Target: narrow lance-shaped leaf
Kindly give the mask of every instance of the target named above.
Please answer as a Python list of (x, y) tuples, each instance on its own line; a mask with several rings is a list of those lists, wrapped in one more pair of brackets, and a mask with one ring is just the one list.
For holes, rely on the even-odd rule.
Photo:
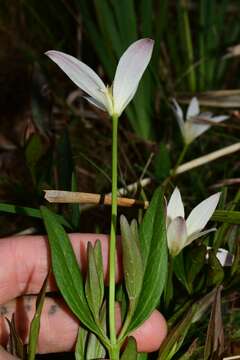
[(132, 337), (131, 336), (128, 340), (128, 342), (127, 346), (124, 351), (121, 357), (121, 360), (137, 360), (137, 348), (135, 339)]
[(138, 302), (133, 319), (129, 327), (128, 331), (131, 331), (141, 324), (145, 320), (146, 320), (159, 303), (159, 300), (165, 285), (167, 273), (168, 262), (167, 249), (166, 226), (165, 222), (166, 214), (165, 204), (161, 188), (158, 188), (155, 192), (149, 207), (145, 215), (142, 223), (140, 227), (140, 241), (141, 251), (144, 267), (144, 275), (142, 287)]
[(180, 348), (190, 327), (192, 323), (192, 321), (197, 310), (197, 303), (190, 308), (190, 309), (184, 317), (169, 333), (167, 337), (163, 343), (160, 348), (158, 359), (159, 360), (171, 360), (174, 355)]
[(213, 357), (220, 358), (223, 353), (224, 349), (224, 342), (223, 327), (221, 311), (221, 295), (222, 287), (219, 287), (216, 292), (212, 308), (211, 316), (209, 322), (206, 341), (204, 351), (204, 360), (212, 359)]
[(135, 306), (138, 299), (139, 294), (141, 290), (143, 277), (143, 270), (142, 257), (140, 252), (138, 234), (138, 230), (136, 221), (132, 222), (130, 227), (125, 217), (122, 215), (120, 220), (121, 228), (122, 241), (123, 257), (123, 261), (124, 277), (126, 288), (130, 302), (131, 312)]
[(85, 329), (80, 327), (78, 331), (77, 342), (76, 341), (75, 352), (75, 360), (85, 360), (86, 356), (85, 357), (86, 351), (87, 341), (88, 331)]
[(93, 315), (95, 321), (99, 322), (99, 312), (103, 301), (104, 293), (104, 284), (103, 269), (103, 265), (100, 240), (96, 242), (94, 249), (90, 241), (88, 244), (88, 251), (87, 249), (88, 257), (88, 269), (85, 287), (85, 292), (88, 303)]
[(9, 326), (10, 332), (9, 340), (10, 346), (10, 350), (11, 354), (16, 356), (20, 358), (21, 360), (25, 360), (26, 356), (25, 358), (26, 353), (25, 352), (24, 345), (20, 337), (17, 332), (15, 324), (15, 320), (14, 313), (11, 320), (11, 322), (7, 317), (6, 319)]
[(30, 328), (29, 340), (28, 349), (28, 360), (34, 360), (35, 358), (36, 353), (39, 334), (40, 326), (40, 319), (44, 302), (46, 291), (47, 283), (49, 275), (48, 274), (37, 297), (36, 304), (36, 309), (33, 320), (32, 320)]
[(206, 260), (206, 247), (203, 245), (199, 245), (201, 246), (196, 246), (196, 247), (187, 252), (185, 265), (187, 270), (187, 280), (189, 289), (193, 290), (194, 286), (194, 281), (202, 269), (205, 264)]
[(57, 220), (55, 214), (45, 207), (41, 207), (41, 210), (47, 232), (50, 245), (53, 271), (56, 279), (57, 284), (66, 302), (75, 315), (79, 318), (82, 323), (94, 332), (98, 332), (98, 329), (94, 321), (86, 300), (82, 275), (69, 239), (63, 228)]
[(222, 282), (224, 278), (224, 271), (219, 261), (213, 251), (209, 251), (208, 256), (208, 262), (209, 270), (207, 274), (207, 286), (209, 286), (220, 285)]
[[(98, 359), (102, 359), (105, 358), (106, 352), (106, 350), (100, 341), (95, 334), (91, 333), (89, 336), (87, 347), (86, 356), (86, 360)], [(104, 333), (106, 333), (106, 303), (104, 302), (100, 312), (100, 325)]]
[[(40, 210), (35, 208), (26, 207), (15, 205), (4, 203), (0, 203), (0, 212), (4, 212), (13, 214), (17, 214), (25, 216), (29, 216), (35, 218), (42, 219), (42, 214)], [(70, 224), (65, 220), (63, 216), (56, 214), (55, 216), (62, 225), (69, 229), (71, 229), (72, 228)]]

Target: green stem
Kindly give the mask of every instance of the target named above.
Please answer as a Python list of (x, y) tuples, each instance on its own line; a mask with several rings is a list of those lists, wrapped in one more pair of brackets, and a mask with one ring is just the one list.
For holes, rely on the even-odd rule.
[[(110, 241), (109, 250), (109, 326), (111, 346), (112, 345), (114, 350), (116, 342), (116, 337), (115, 314), (115, 268), (116, 246), (116, 235), (117, 213), (117, 142), (118, 120), (118, 116), (113, 114), (112, 119), (112, 200), (111, 223)], [(111, 359), (115, 359), (115, 357), (111, 357)]]
[(173, 177), (174, 176), (178, 167), (180, 166), (184, 159), (189, 146), (189, 144), (185, 144), (181, 152), (174, 168), (172, 172)]
[(119, 346), (114, 346), (110, 348), (109, 349), (108, 351), (109, 353), (110, 360), (119, 360), (120, 352)]
[(169, 183), (176, 175), (177, 168), (178, 168), (181, 163), (182, 163), (184, 159), (189, 146), (189, 144), (185, 144), (183, 148), (175, 165), (171, 172), (170, 176), (167, 178), (165, 180), (162, 184), (163, 189), (167, 189), (166, 188)]

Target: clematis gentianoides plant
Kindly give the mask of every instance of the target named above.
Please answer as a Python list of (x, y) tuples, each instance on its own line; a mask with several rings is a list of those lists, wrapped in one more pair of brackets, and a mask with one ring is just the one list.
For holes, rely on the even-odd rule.
[(205, 235), (212, 231), (217, 230), (214, 228), (202, 231), (210, 219), (216, 208), (220, 197), (220, 193), (217, 193), (209, 197), (196, 206), (190, 213), (187, 219), (185, 221), (185, 216), (184, 207), (179, 189), (176, 187), (170, 198), (169, 202), (167, 206), (167, 239), (169, 251), (173, 257), (179, 254), (183, 248), (187, 246), (200, 237)]
[(58, 51), (52, 50), (45, 53), (48, 57), (56, 63), (78, 87), (84, 91), (88, 96), (85, 97), (90, 103), (103, 110), (108, 112), (110, 116), (115, 115), (119, 117), (132, 99), (137, 91), (138, 85), (151, 58), (154, 42), (152, 39), (146, 38), (137, 41), (130, 45), (119, 60), (112, 86), (106, 86), (101, 79), (89, 66), (70, 55)]
[(186, 119), (184, 120), (183, 112), (181, 108), (175, 99), (172, 99), (172, 107), (175, 115), (182, 134), (182, 136), (186, 145), (190, 144), (194, 140), (210, 128), (212, 124), (221, 122), (229, 118), (229, 117), (225, 115), (213, 116), (211, 112), (200, 113), (199, 103), (196, 97), (193, 97), (187, 109), (186, 115)]

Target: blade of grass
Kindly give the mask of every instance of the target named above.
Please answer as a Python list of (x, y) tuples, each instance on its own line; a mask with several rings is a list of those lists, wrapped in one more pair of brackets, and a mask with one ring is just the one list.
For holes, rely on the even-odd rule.
[(48, 280), (49, 274), (48, 274), (37, 297), (36, 304), (36, 310), (32, 321), (31, 322), (29, 335), (28, 354), (28, 360), (34, 360), (36, 355), (38, 339), (39, 335), (40, 327), (40, 319), (43, 307), (45, 297), (46, 293), (47, 282)]
[[(26, 207), (15, 205), (3, 203), (0, 203), (0, 212), (4, 212), (8, 213), (21, 215), (25, 216), (29, 216), (35, 218), (42, 219), (42, 215), (40, 210), (38, 209)], [(60, 224), (61, 224), (67, 228), (70, 229), (72, 229), (71, 225), (65, 220), (63, 216), (57, 214), (54, 216), (56, 216)]]

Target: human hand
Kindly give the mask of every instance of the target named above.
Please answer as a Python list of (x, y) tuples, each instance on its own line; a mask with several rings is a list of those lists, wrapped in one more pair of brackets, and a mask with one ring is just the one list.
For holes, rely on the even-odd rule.
[[(28, 340), (29, 326), (35, 310), (36, 294), (38, 294), (50, 267), (50, 256), (47, 238), (44, 236), (15, 236), (8, 238), (0, 239), (0, 344), (5, 346), (8, 340), (9, 331), (5, 318), (11, 319), (12, 314), (15, 313), (16, 328), (25, 344)], [(45, 353), (71, 351), (74, 349), (79, 325), (79, 321), (74, 316), (68, 309), (62, 298), (58, 296), (52, 297), (46, 296), (44, 304), (41, 319), (41, 323), (38, 346), (38, 353)], [(136, 338), (138, 351), (143, 352), (150, 352), (158, 349), (166, 335), (167, 331), (166, 321), (158, 311), (154, 311), (147, 321), (131, 334)], [(101, 240), (105, 275), (107, 279), (108, 247), (108, 238), (106, 235), (86, 234), (71, 234), (70, 237), (75, 254), (83, 272), (86, 268), (87, 259), (86, 255), (87, 243), (90, 240), (93, 244), (97, 238)], [(121, 251), (118, 249), (116, 280), (119, 281), (121, 277)], [(51, 275), (48, 282), (47, 291), (56, 291), (57, 287), (53, 275)], [(4, 351), (0, 346), (0, 359), (4, 360), (17, 359)], [(118, 328), (121, 328), (120, 312), (116, 310)]]

